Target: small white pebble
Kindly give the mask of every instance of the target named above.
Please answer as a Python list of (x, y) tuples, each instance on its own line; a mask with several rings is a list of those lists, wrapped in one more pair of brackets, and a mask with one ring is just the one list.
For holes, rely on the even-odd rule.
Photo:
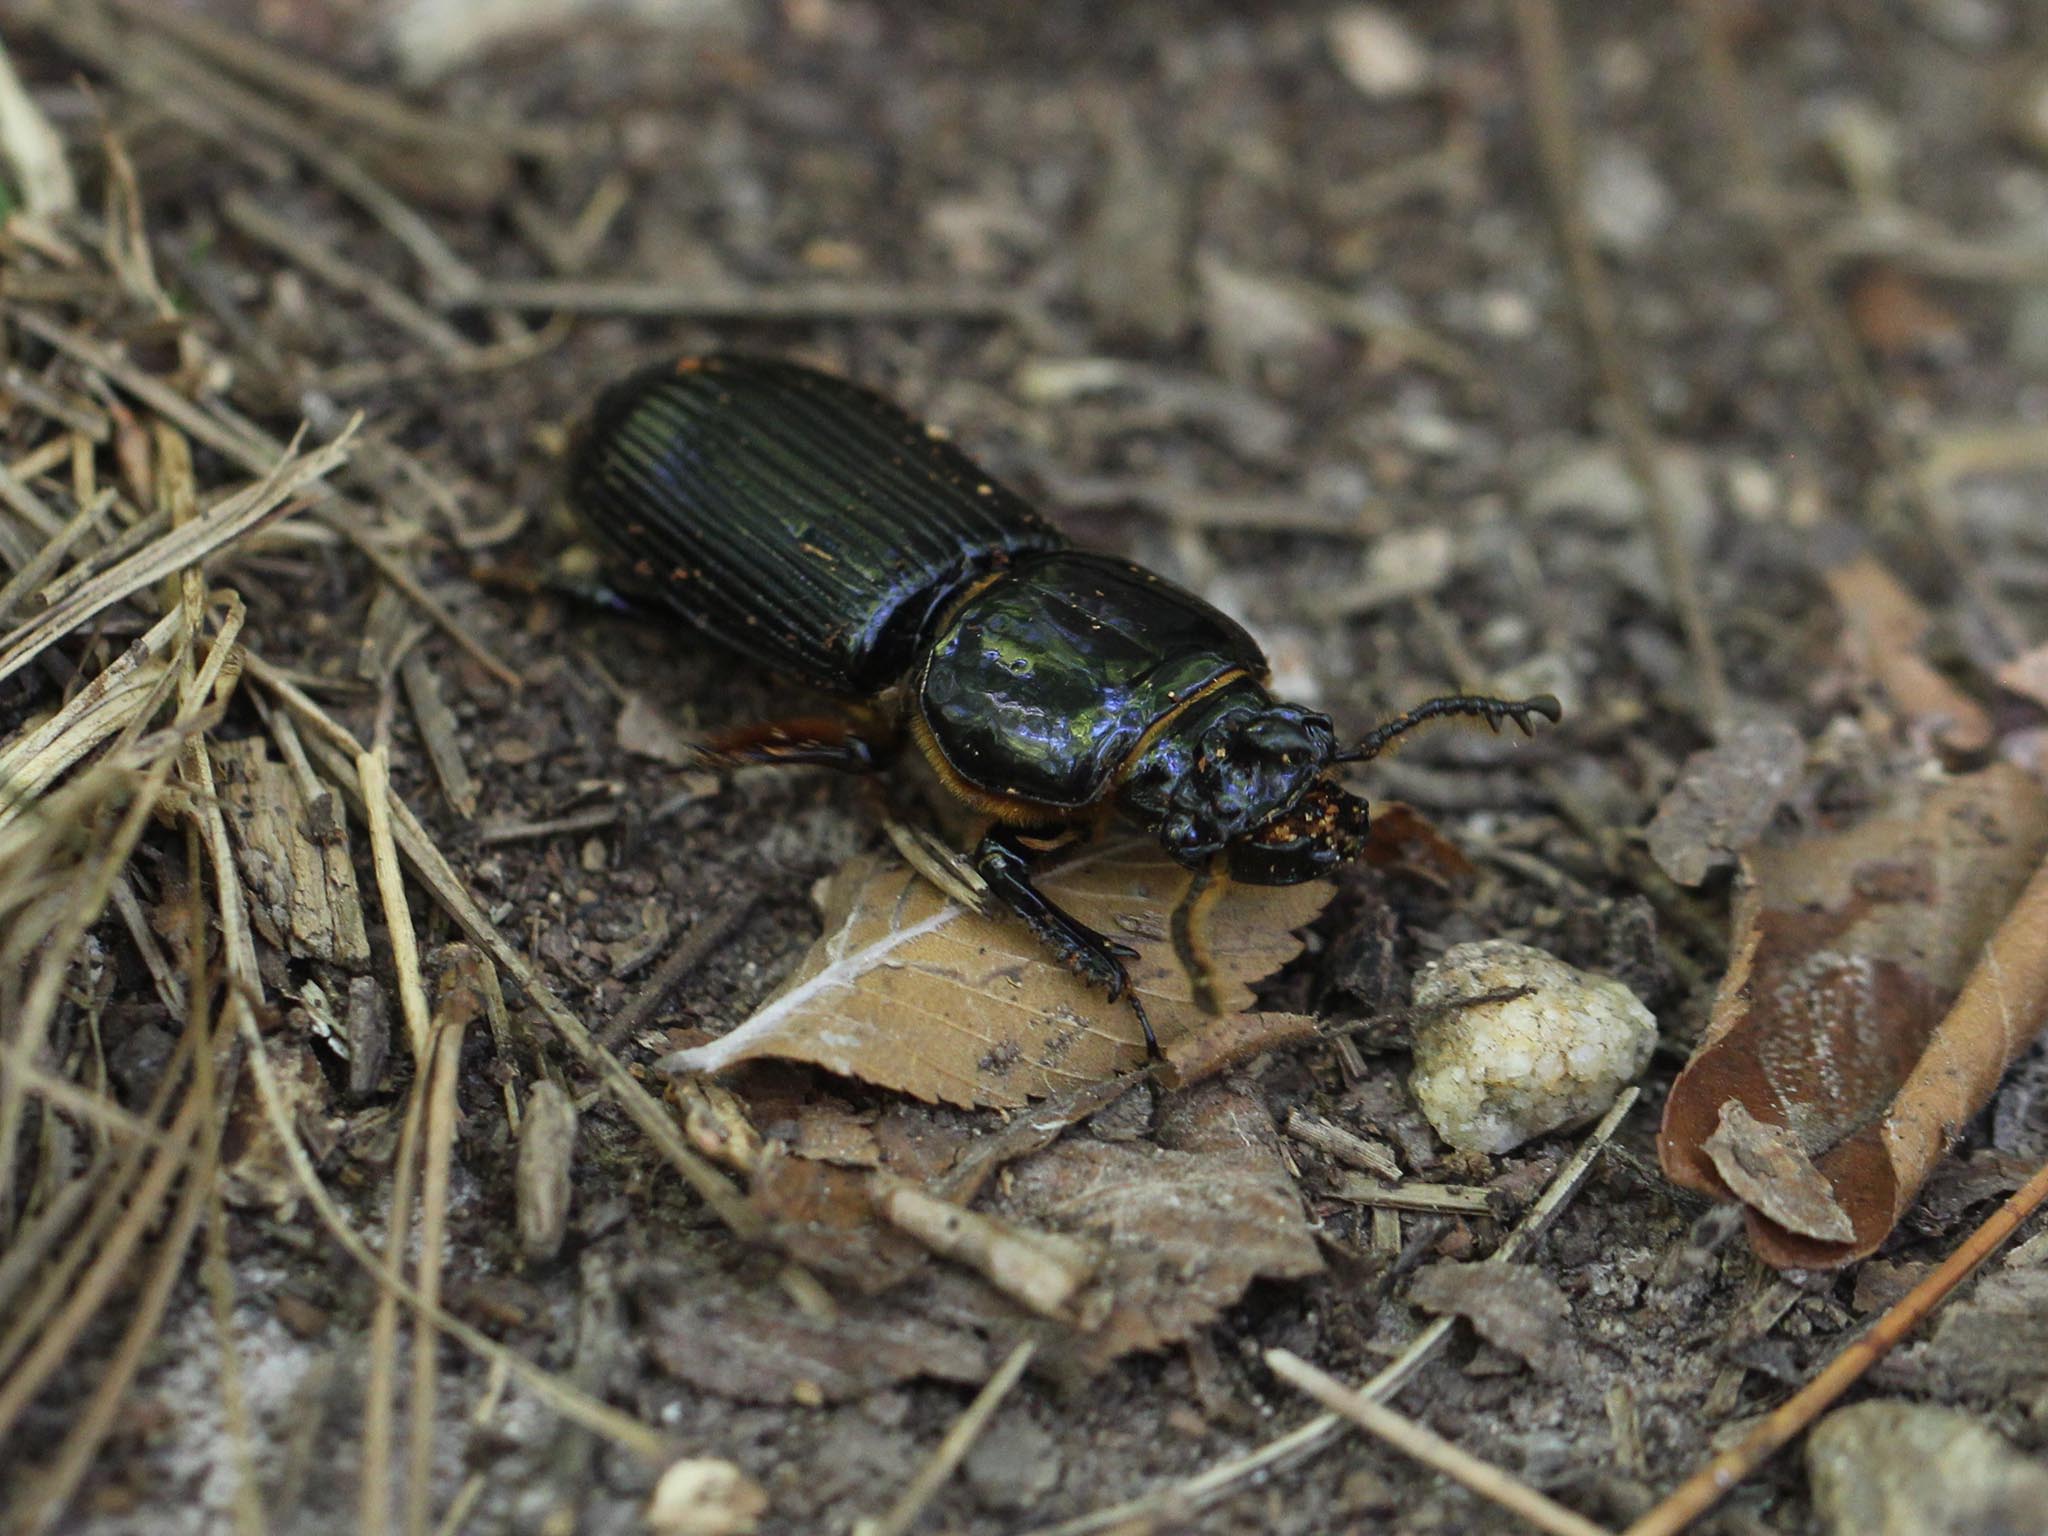
[(1516, 1000), (1451, 1011), (1426, 1020), (1416, 1030), (1411, 1088), (1424, 1113), (1443, 1140), (1461, 1150), (1500, 1155), (1544, 1133), (1590, 1121), (1606, 1110), (1623, 1088), (1646, 1068), (1657, 1036), (1654, 1017), (1624, 984), (1574, 969), (1541, 950), (1499, 940), (1455, 946), (1417, 975), (1414, 1002), (1426, 1006), (1519, 987), (1536, 989)]

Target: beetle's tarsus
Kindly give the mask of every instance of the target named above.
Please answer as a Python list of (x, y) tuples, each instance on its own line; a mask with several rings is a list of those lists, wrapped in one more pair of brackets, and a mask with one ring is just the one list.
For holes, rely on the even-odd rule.
[(801, 717), (729, 728), (712, 736), (701, 750), (705, 766), (716, 769), (749, 766), (820, 766), (852, 774), (874, 772), (888, 762), (897, 744), (894, 733), (874, 714), (864, 711), (857, 720), (835, 717)]
[(1161, 1052), (1150, 1021), (1131, 984), (1125, 961), (1138, 958), (1138, 951), (1089, 927), (1050, 901), (1031, 881), (1032, 850), (1026, 849), (1013, 829), (993, 828), (978, 845), (973, 860), (976, 871), (987, 884), (991, 897), (1015, 915), (1074, 973), (1105, 989), (1110, 1002), (1126, 1001), (1139, 1021), (1150, 1059), (1158, 1059)]

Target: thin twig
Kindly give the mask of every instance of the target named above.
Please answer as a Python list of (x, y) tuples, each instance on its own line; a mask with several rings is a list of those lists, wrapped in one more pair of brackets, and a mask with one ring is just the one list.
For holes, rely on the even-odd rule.
[(1022, 1375), (1036, 1349), (1033, 1340), (1018, 1343), (948, 1431), (938, 1447), (884, 1515), (878, 1519), (857, 1521), (854, 1527), (855, 1536), (902, 1536), (912, 1528), (928, 1503), (968, 1453), (1003, 1400)]
[[(379, 1291), (368, 1337), (368, 1365), (364, 1392), (358, 1514), (358, 1536), (387, 1536), (391, 1522), (391, 1471), (399, 1300), (398, 1290), (386, 1286)], [(409, 1247), (417, 1164), (417, 1147), (432, 1076), (423, 1063), (415, 1071), (398, 1140), (393, 1169), (383, 1262), (394, 1273), (402, 1272)]]
[(1733, 10), (1724, 0), (1688, 0), (1706, 83), (1707, 103), (1728, 149), (1731, 177), (1756, 216), (1777, 261), (1792, 306), (1820, 350), (1831, 379), (1859, 437), (1873, 449), (1880, 469), (1889, 477), (1943, 559), (2010, 654), (2024, 648), (2025, 630), (1999, 596), (1990, 577), (1958, 532), (1958, 517), (1945, 491), (1903, 439), (1889, 405), (1846, 319), (1829, 296), (1823, 259), (1793, 228), (1786, 198), (1754, 128), (1755, 119), (1728, 34)]
[(446, 117), (421, 111), (394, 97), (327, 70), (309, 60), (276, 47), (244, 29), (232, 29), (156, 0), (111, 0), (113, 6), (131, 19), (151, 26), (229, 69), (320, 110), (357, 123), (388, 138), (474, 155), (480, 145), (500, 144), (509, 150), (542, 158), (561, 158), (574, 152), (579, 135), (573, 127)]
[[(1026, 1534), (1030, 1536), (1087, 1536), (1124, 1525), (1184, 1518), (1212, 1504), (1255, 1477), (1298, 1462), (1326, 1446), (1342, 1431), (1345, 1420), (1335, 1413), (1325, 1413), (1247, 1454), (1221, 1463), (1196, 1476), (1152, 1493)], [(1525, 1258), (1589, 1174), (1597, 1158), (1638, 1098), (1638, 1088), (1626, 1089), (1553, 1178), (1549, 1186), (1485, 1262), (1505, 1265)], [(1456, 1318), (1444, 1315), (1431, 1322), (1386, 1366), (1356, 1390), (1362, 1398), (1384, 1402), (1403, 1388), (1454, 1332)]]
[(253, 1017), (245, 1014), (241, 1026), (251, 1048), (247, 1063), (266, 1117), (293, 1174), (316, 1214), (352, 1259), (429, 1322), (481, 1358), (510, 1372), (557, 1412), (658, 1466), (673, 1458), (674, 1447), (669, 1438), (565, 1382), (503, 1346), (443, 1308), (426, 1308), (420, 1295), (354, 1231), (336, 1201), (321, 1182), (301, 1142), (274, 1072), (266, 1059)]
[(1268, 1349), (1263, 1357), (1274, 1373), (1367, 1431), (1540, 1529), (1561, 1536), (1610, 1536), (1604, 1528), (1562, 1505), (1499, 1468), (1475, 1456), (1417, 1422), (1357, 1392), (1285, 1349)]
[(1665, 488), (1658, 443), (1643, 397), (1633, 343), (1610, 288), (1583, 214), (1579, 162), (1566, 56), (1553, 0), (1509, 0), (1519, 37), (1529, 94), (1529, 107), (1556, 228), (1570, 283), (1623, 453), (1648, 505), (1660, 566), (1688, 645), (1707, 723), (1716, 732), (1728, 723), (1730, 706), (1723, 666), (1678, 515)]
[(597, 1036), (601, 1044), (613, 1049), (642, 1029), (675, 986), (704, 963), (719, 946), (723, 945), (758, 906), (759, 895), (751, 895), (700, 916), (641, 987), (606, 1023)]
[[(439, 1308), (452, 1154), (456, 1130), (461, 1052), (465, 1028), (481, 1007), (474, 972), (485, 962), (466, 946), (446, 979), (433, 1030), (432, 1078), (425, 1132), (426, 1151), (422, 1185), (418, 1287), (423, 1305), (430, 1310)], [(431, 1506), (433, 1453), (438, 1409), (438, 1339), (427, 1329), (415, 1331), (406, 1515), (407, 1536), (428, 1536)]]
[[(561, 1001), (540, 971), (488, 919), (406, 803), (395, 795), (389, 799), (394, 843), (421, 883), (454, 922), (516, 984), (576, 1058), (597, 1075), (632, 1120), (700, 1196), (739, 1236), (752, 1239), (761, 1231), (761, 1218), (731, 1182), (683, 1140), (672, 1117)], [(247, 671), (314, 730), (306, 745), (361, 815), (363, 803), (353, 770), (354, 757), (364, 750), (360, 742), (305, 693), (252, 652), (247, 654)]]
[(1888, 1310), (1862, 1336), (1848, 1344), (1820, 1374), (1748, 1432), (1741, 1442), (1705, 1464), (1656, 1507), (1628, 1527), (1623, 1536), (1674, 1536), (1708, 1511), (1811, 1423), (1921, 1323), (2048, 1198), (2048, 1162), (2040, 1169), (1931, 1273)]
[[(80, 361), (194, 438), (256, 475), (268, 474), (289, 450), (264, 433), (228, 425), (100, 343), (17, 306), (8, 311), (10, 318), (41, 340)], [(511, 688), (524, 686), (520, 674), (494, 654), (419, 584), (416, 577), (366, 533), (368, 511), (326, 485), (309, 485), (307, 498), (315, 507), (314, 516), (349, 542), (473, 659)], [(342, 446), (360, 417), (351, 419), (350, 431), (307, 457), (308, 461)]]
[(315, 238), (298, 225), (273, 215), (245, 192), (230, 191), (219, 206), (226, 221), (244, 235), (275, 252), (336, 290), (363, 298), (386, 319), (436, 352), (458, 356), (470, 350), (471, 342), (456, 329), (380, 275), (344, 257), (331, 242)]
[(802, 320), (822, 319), (1012, 319), (1021, 303), (1014, 293), (981, 286), (803, 281), (778, 284), (702, 283), (678, 284), (622, 280), (543, 279), (522, 281), (483, 281), (468, 290), (448, 289), (438, 298), (443, 308), (519, 309), (705, 319)]

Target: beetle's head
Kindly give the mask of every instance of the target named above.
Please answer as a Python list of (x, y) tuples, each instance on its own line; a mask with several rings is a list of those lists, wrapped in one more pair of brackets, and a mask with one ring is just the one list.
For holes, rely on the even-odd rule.
[[(1195, 739), (1192, 757), (1171, 787), (1159, 831), (1164, 848), (1179, 862), (1195, 869), (1246, 839), (1259, 839), (1268, 827), (1285, 820), (1316, 789), (1337, 745), (1329, 718), (1296, 705), (1265, 701), (1255, 706), (1231, 710), (1208, 722)], [(1288, 840), (1282, 835), (1269, 846), (1278, 849)], [(1260, 883), (1293, 883), (1270, 879)]]

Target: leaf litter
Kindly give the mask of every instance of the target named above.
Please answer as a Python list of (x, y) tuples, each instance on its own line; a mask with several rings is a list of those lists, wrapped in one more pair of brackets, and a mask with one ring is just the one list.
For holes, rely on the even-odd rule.
[[(722, 1038), (663, 1057), (664, 1071), (716, 1073), (763, 1058), (805, 1062), (879, 1087), (961, 1107), (1014, 1107), (1142, 1065), (1146, 1054), (1135, 1016), (1094, 987), (1051, 963), (1038, 941), (1021, 926), (967, 910), (895, 860), (864, 856), (827, 878), (817, 897), (826, 930), (776, 995)], [(1189, 875), (1156, 851), (1128, 841), (1090, 848), (1040, 879), (1040, 889), (1082, 921), (1138, 949), (1130, 978), (1165, 1049), (1212, 1026), (1174, 952), (1168, 916), (1187, 891)], [(1334, 892), (1328, 882), (1284, 887), (1231, 886), (1211, 909), (1208, 946), (1217, 1001), (1225, 1017), (1244, 1014), (1254, 1001), (1251, 983), (1275, 972), (1302, 952), (1298, 930), (1316, 918)]]

